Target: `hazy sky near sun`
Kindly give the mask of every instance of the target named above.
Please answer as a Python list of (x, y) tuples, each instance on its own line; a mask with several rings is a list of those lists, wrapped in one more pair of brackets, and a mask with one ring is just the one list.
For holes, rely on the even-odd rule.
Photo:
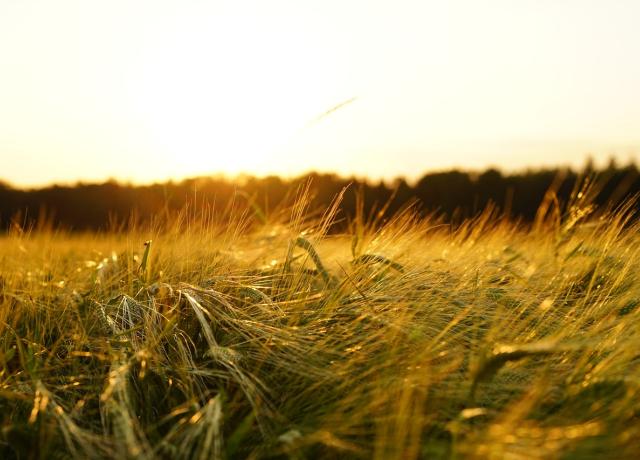
[[(262, 1), (0, 0), (0, 178), (19, 185), (115, 178), (142, 182), (210, 173), (295, 174), (312, 169), (378, 177), (417, 176), (426, 170), (454, 167), (481, 168), (492, 164), (510, 169), (532, 166), (584, 163), (587, 152), (602, 162), (614, 153), (624, 162), (640, 151), (640, 2), (636, 0), (572, 0), (310, 1), (296, 0)], [(334, 106), (355, 97), (354, 101), (323, 117)]]

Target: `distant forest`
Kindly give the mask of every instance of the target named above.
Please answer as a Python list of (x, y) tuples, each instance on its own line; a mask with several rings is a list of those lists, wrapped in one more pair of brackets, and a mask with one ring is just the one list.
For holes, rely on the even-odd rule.
[(7, 231), (13, 224), (23, 228), (44, 226), (75, 231), (123, 229), (131, 222), (145, 222), (183, 208), (188, 204), (193, 208), (201, 206), (222, 210), (233, 200), (245, 206), (249, 204), (266, 215), (286, 203), (292, 203), (298, 190), (309, 184), (311, 210), (322, 210), (347, 186), (341, 205), (341, 216), (348, 219), (356, 213), (356, 196), (361, 195), (365, 215), (383, 210), (388, 217), (410, 205), (420, 214), (435, 214), (448, 221), (458, 221), (475, 216), (491, 205), (497, 213), (527, 222), (532, 222), (547, 192), (552, 188), (562, 208), (568, 203), (572, 193), (586, 177), (594, 179), (598, 187), (596, 202), (600, 207), (619, 205), (640, 192), (640, 173), (634, 163), (620, 168), (613, 161), (608, 167), (596, 170), (590, 162), (581, 171), (553, 169), (504, 174), (494, 169), (476, 173), (455, 170), (429, 173), (411, 185), (402, 178), (391, 182), (370, 182), (328, 174), (311, 173), (291, 180), (273, 176), (262, 178), (247, 177), (237, 181), (215, 177), (197, 178), (176, 182), (139, 186), (110, 181), (100, 184), (79, 184), (72, 186), (54, 186), (31, 190), (20, 190), (0, 182), (0, 230)]

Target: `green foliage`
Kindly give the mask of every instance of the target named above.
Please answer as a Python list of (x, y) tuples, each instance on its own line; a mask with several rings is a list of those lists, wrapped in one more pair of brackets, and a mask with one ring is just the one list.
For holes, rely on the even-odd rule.
[(528, 228), (487, 213), (457, 227), (442, 226), (438, 220), (418, 219), (410, 210), (384, 222), (381, 214), (365, 219), (362, 205), (347, 234), (328, 233), (339, 212), (336, 204), (320, 218), (308, 209), (303, 189), (300, 202), (267, 215), (252, 204), (256, 220), (233, 208), (220, 216), (192, 210), (126, 233), (78, 234), (17, 231), (0, 239), (0, 458), (193, 459), (274, 458), (558, 458), (639, 457), (640, 365), (638, 226), (622, 214), (594, 214), (590, 203), (579, 197), (563, 215), (552, 195), (535, 226)]
[(533, 343), (529, 343), (521, 345), (496, 345), (488, 355), (482, 356), (475, 369), (472, 374), (471, 391), (471, 398), (474, 399), (476, 390), (479, 383), (490, 381), (500, 370), (504, 366), (510, 362), (515, 362), (528, 357), (541, 357), (561, 352), (562, 348), (553, 340), (546, 340)]
[(364, 254), (354, 259), (353, 263), (356, 264), (361, 263), (365, 264), (370, 263), (379, 263), (390, 267), (400, 272), (404, 272), (404, 267), (400, 264), (396, 262), (390, 260), (383, 256), (378, 255), (374, 254)]

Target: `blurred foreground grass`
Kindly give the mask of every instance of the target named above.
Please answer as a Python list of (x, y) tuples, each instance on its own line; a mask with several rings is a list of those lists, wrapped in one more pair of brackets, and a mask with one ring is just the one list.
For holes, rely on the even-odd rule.
[(585, 190), (561, 216), (551, 199), (542, 207), (536, 224), (529, 228), (498, 218), (490, 211), (453, 229), (434, 219), (418, 220), (408, 211), (388, 221), (359, 215), (342, 234), (326, 233), (336, 216), (334, 207), (321, 216), (306, 211), (304, 199), (267, 217), (248, 208), (231, 210), (222, 215), (186, 212), (138, 230), (97, 235), (71, 235), (54, 231), (26, 232), (16, 229), (0, 240), (0, 458), (405, 458), (638, 458), (640, 454), (640, 287), (638, 283), (640, 236), (626, 209), (593, 214)]

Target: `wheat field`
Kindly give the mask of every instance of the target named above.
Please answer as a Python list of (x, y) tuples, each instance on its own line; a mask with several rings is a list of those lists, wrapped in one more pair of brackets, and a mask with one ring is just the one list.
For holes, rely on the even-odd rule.
[(457, 458), (529, 459), (636, 458), (640, 455), (640, 335), (639, 236), (630, 205), (613, 210), (592, 208), (589, 189), (583, 189), (562, 213), (550, 194), (532, 225), (509, 221), (490, 209), (476, 218), (452, 227), (435, 217), (419, 218), (411, 209), (385, 220), (382, 212), (341, 222), (336, 203), (327, 210), (307, 210), (304, 194), (292, 205), (265, 215), (255, 205), (231, 206), (224, 212), (190, 209), (126, 231), (86, 234), (16, 227), (0, 240), (0, 458), (195, 459), (256, 458), (374, 458), (378, 459)]

